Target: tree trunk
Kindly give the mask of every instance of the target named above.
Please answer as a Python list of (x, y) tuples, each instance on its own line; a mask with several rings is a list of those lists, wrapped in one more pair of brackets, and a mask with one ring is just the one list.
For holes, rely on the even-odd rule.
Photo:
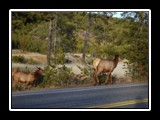
[(57, 40), (57, 15), (55, 15), (55, 25), (54, 29), (55, 29), (54, 42), (54, 56), (56, 54), (56, 50)]
[(87, 43), (89, 39), (89, 23), (90, 15), (89, 17), (90, 12), (88, 15), (86, 27), (86, 35), (84, 41), (83, 53), (82, 58), (84, 63), (85, 61), (86, 53)]
[(49, 29), (48, 42), (48, 46), (47, 59), (47, 64), (50, 65), (50, 61), (51, 49), (52, 35), (52, 30), (53, 32), (52, 25), (52, 20), (50, 19)]

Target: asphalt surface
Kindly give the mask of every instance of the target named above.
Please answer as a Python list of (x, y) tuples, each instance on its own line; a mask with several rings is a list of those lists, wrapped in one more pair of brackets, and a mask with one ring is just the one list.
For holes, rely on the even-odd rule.
[[(119, 106), (111, 107), (116, 108), (140, 108), (145, 109), (149, 107), (149, 101), (148, 103), (149, 97), (149, 87), (147, 83), (134, 83), (130, 84), (117, 84), (113, 85), (97, 86), (85, 87), (75, 88), (55, 89), (51, 89), (35, 91), (22, 92), (18, 93), (12, 93), (11, 98), (11, 109), (57, 109), (76, 108), (76, 109), (81, 108), (85, 109), (88, 108), (102, 108), (98, 105), (106, 105), (121, 102), (123, 102), (123, 104), (119, 104)], [(144, 99), (148, 101), (142, 102), (141, 101), (138, 103), (130, 102), (128, 101), (138, 100), (142, 100)], [(133, 103), (131, 104), (126, 104), (128, 103)]]

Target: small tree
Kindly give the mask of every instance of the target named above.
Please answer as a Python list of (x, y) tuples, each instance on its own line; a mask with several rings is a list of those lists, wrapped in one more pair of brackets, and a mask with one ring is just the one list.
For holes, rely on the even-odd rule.
[(90, 23), (89, 25), (90, 19), (90, 13), (86, 16), (88, 16), (86, 22), (86, 35), (84, 41), (83, 54), (82, 59), (83, 57), (83, 62), (85, 62), (86, 52), (87, 47), (87, 43), (89, 39), (89, 31)]
[(49, 28), (48, 42), (48, 46), (47, 59), (47, 64), (50, 65), (50, 59), (51, 53), (51, 49), (52, 35), (52, 30), (53, 32), (52, 23), (52, 19), (50, 19)]

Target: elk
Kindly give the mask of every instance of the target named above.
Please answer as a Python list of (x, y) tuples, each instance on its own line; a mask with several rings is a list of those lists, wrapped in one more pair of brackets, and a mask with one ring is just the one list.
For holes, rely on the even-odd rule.
[(27, 83), (27, 85), (31, 84), (36, 81), (37, 81), (40, 75), (42, 75), (43, 72), (44, 74), (44, 69), (43, 71), (40, 67), (36, 67), (39, 68), (34, 72), (30, 73), (32, 72), (17, 71), (13, 71), (12, 74), (13, 81), (16, 83), (20, 82), (21, 83)]
[(110, 80), (110, 82), (112, 85), (111, 74), (116, 67), (118, 63), (119, 59), (119, 55), (115, 55), (113, 59), (113, 60), (110, 61), (110, 60), (103, 59), (97, 58), (93, 61), (93, 66), (95, 69), (95, 84), (93, 85), (96, 85), (100, 83), (99, 80), (99, 78), (98, 77), (100, 73), (108, 73), (107, 78), (105, 82), (105, 84), (108, 84)]

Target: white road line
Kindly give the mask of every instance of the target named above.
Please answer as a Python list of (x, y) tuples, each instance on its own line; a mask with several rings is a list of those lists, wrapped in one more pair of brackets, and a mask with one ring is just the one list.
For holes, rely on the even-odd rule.
[(54, 90), (54, 89), (47, 91), (39, 91), (35, 92), (23, 93), (13, 93), (12, 96), (13, 97), (21, 96), (34, 95), (46, 94), (53, 93), (60, 93), (73, 92), (77, 92), (91, 90), (99, 90), (104, 89), (117, 88), (121, 88), (132, 87), (145, 86), (149, 85), (146, 83), (142, 83), (140, 84), (134, 84), (126, 85), (127, 84), (120, 85), (117, 86), (117, 85), (112, 86), (114, 85), (106, 86), (98, 86), (101, 88), (96, 87), (82, 88), (84, 89), (80, 88), (71, 88), (60, 90), (62, 89), (56, 90), (58, 89)]

